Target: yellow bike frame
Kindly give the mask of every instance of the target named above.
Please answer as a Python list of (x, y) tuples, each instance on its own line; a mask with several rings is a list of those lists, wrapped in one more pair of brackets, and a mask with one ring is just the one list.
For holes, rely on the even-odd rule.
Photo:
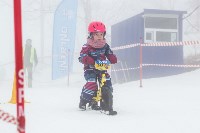
[(104, 74), (102, 74), (100, 86), (97, 92), (97, 96), (92, 98), (97, 102), (101, 100), (102, 98), (102, 88), (106, 81), (106, 75)]
[[(101, 100), (102, 98), (102, 88), (104, 85), (106, 81), (106, 74), (104, 73), (101, 74), (101, 79), (99, 88), (97, 92), (97, 96), (95, 97), (92, 98), (97, 102)], [(104, 63), (104, 62), (100, 64), (97, 64), (95, 61), (95, 69), (102, 71), (108, 70), (110, 68), (110, 64)]]

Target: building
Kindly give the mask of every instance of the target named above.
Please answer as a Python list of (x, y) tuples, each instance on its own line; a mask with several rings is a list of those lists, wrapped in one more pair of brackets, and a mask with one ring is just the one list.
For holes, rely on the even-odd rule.
[[(182, 19), (184, 14), (186, 14), (186, 11), (161, 10), (156, 9), (144, 9), (143, 12), (137, 15), (115, 24), (111, 28), (111, 47), (117, 47), (125, 45), (132, 44), (140, 43), (142, 38), (142, 43), (168, 42), (177, 42), (182, 41), (183, 37), (182, 34), (183, 28), (183, 24)], [(143, 64), (183, 64), (183, 46), (175, 46), (173, 47), (143, 47)], [(114, 69), (126, 69), (138, 67), (140, 62), (139, 57), (140, 56), (139, 47), (133, 47), (135, 48), (124, 49), (116, 51), (118, 57), (120, 62), (114, 66)], [(178, 68), (166, 67), (149, 66), (147, 67), (143, 67), (143, 78), (148, 78), (166, 76), (181, 73), (182, 69)], [(131, 70), (112, 72), (114, 81), (119, 82), (123, 82), (135, 80), (139, 80), (139, 69), (129, 69)], [(118, 79), (119, 75), (125, 75), (122, 81)]]

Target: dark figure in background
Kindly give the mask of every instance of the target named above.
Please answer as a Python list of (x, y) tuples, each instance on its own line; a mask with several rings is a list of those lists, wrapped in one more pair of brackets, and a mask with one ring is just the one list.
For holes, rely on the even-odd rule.
[(35, 48), (33, 48), (31, 44), (32, 44), (32, 40), (31, 39), (27, 39), (26, 42), (24, 52), (24, 73), (28, 72), (28, 88), (31, 88), (32, 86), (32, 80), (33, 66), (36, 67), (38, 63), (37, 53), (36, 52)]

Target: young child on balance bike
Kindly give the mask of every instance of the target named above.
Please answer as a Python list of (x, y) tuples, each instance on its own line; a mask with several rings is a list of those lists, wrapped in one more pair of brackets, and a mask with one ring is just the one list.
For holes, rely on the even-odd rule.
[(97, 95), (98, 87), (98, 82), (100, 86), (100, 83), (102, 79), (102, 71), (95, 68), (95, 63), (101, 62), (109, 59), (109, 63), (113, 64), (117, 63), (117, 58), (116, 56), (110, 48), (110, 47), (106, 42), (105, 36), (106, 34), (106, 28), (105, 26), (102, 22), (96, 21), (89, 23), (88, 30), (89, 34), (86, 45), (84, 44), (80, 53), (79, 62), (80, 62), (85, 65), (84, 66), (84, 76), (86, 81), (87, 81), (85, 85), (83, 87), (81, 93), (79, 107), (82, 111), (87, 109), (86, 104), (89, 104), (89, 107), (94, 110), (100, 110), (105, 113), (109, 115), (113, 115), (117, 114), (117, 112), (113, 110), (113, 94), (112, 96), (113, 89), (111, 80), (110, 76), (107, 71), (108, 70), (103, 70), (103, 74), (105, 74), (105, 81), (104, 86), (101, 87), (101, 103), (99, 107), (98, 104), (98, 100), (94, 100)]

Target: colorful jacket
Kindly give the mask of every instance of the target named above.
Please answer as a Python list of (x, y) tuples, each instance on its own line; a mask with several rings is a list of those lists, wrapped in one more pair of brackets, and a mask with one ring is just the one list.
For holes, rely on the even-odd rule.
[(95, 61), (98, 60), (102, 60), (100, 61), (108, 59), (108, 56), (112, 54), (113, 54), (113, 52), (110, 48), (110, 46), (106, 43), (104, 47), (100, 48), (94, 48), (92, 47), (88, 44), (84, 44), (80, 53), (79, 62), (82, 62), (80, 63), (84, 64), (84, 68), (84, 69), (93, 68), (94, 68), (94, 65), (90, 65), (86, 64), (83, 63), (82, 59), (84, 58), (82, 57), (88, 56), (92, 57)]

